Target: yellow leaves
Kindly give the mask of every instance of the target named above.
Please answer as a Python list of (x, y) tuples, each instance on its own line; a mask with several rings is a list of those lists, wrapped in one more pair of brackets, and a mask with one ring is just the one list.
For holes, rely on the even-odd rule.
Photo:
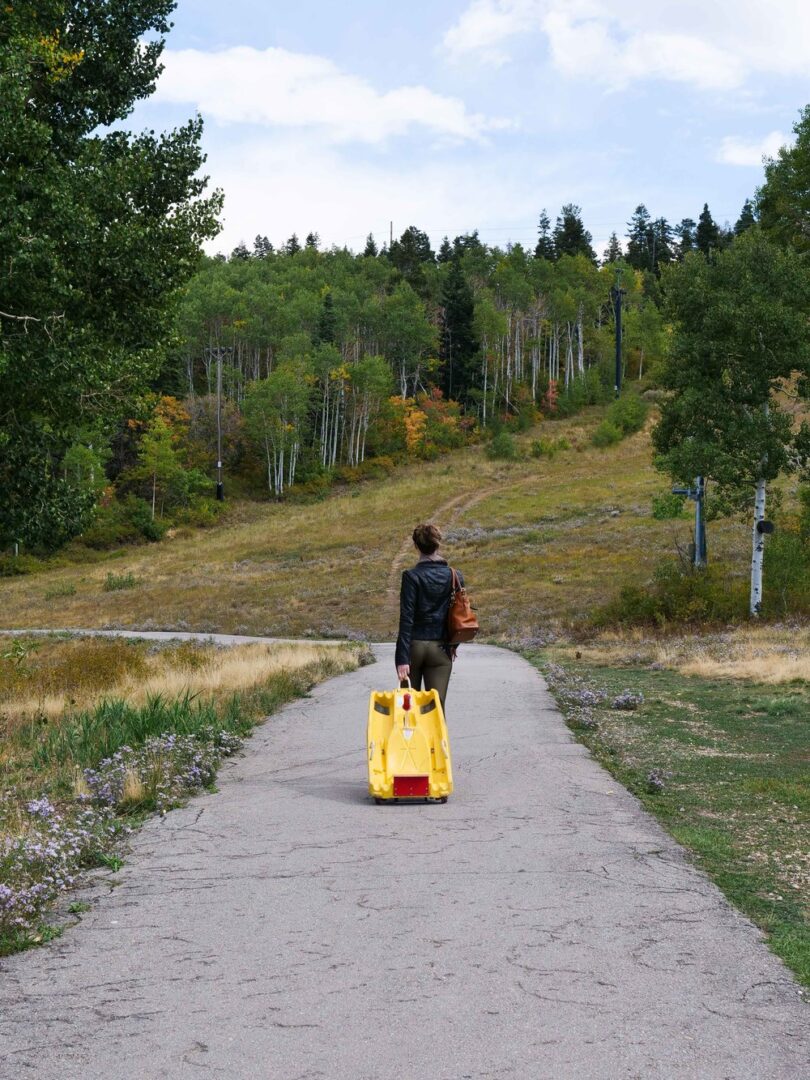
[(406, 445), (408, 452), (414, 452), (419, 447), (423, 439), (424, 429), (427, 422), (427, 417), (425, 413), (418, 409), (413, 409), (408, 412), (405, 417)]
[(155, 416), (161, 419), (172, 432), (172, 442), (178, 442), (187, 431), (190, 421), (190, 414), (183, 404), (177, 399), (168, 395), (162, 395), (155, 407)]
[(50, 34), (38, 38), (34, 45), (36, 57), (42, 62), (47, 71), (47, 77), (50, 82), (59, 82), (69, 77), (84, 59), (84, 50), (71, 51), (61, 47), (59, 29)]

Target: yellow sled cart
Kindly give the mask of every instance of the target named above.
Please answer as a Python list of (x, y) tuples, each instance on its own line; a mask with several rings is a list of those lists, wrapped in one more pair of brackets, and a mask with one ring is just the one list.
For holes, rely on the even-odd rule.
[(372, 692), (370, 696), (367, 739), (368, 747), (369, 793), (377, 803), (401, 799), (425, 799), (445, 802), (453, 789), (451, 762), (447, 729), (437, 690), (413, 691), (409, 682), (407, 688), (386, 692)]

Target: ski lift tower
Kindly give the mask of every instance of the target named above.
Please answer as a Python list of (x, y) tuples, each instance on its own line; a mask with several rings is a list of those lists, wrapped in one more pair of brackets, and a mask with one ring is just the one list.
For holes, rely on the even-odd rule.
[(696, 506), (694, 533), (694, 541), (691, 546), (692, 564), (695, 568), (705, 568), (707, 564), (707, 550), (704, 501), (705, 497), (705, 478), (698, 475), (693, 486), (682, 488), (672, 488), (672, 493), (683, 496), (695, 502)]

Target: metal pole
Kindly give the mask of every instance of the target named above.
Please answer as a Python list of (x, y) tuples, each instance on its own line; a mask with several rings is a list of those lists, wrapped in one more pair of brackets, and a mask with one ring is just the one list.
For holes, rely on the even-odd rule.
[(707, 549), (704, 506), (705, 488), (705, 479), (699, 475), (696, 479), (696, 501), (695, 536), (695, 557), (694, 566), (701, 568), (705, 568), (707, 564)]
[(224, 501), (224, 488), (222, 478), (222, 436), (221, 413), (222, 369), (222, 350), (218, 348), (217, 355), (217, 471), (216, 500), (221, 502)]
[(685, 497), (695, 502), (696, 506), (694, 529), (694, 540), (690, 547), (690, 557), (693, 567), (703, 569), (707, 564), (707, 547), (704, 500), (705, 496), (705, 478), (699, 475), (695, 480), (694, 486), (683, 488), (672, 487), (672, 492)]
[(615, 323), (615, 378), (614, 389), (616, 399), (621, 395), (622, 373), (622, 298), (625, 291), (621, 287), (621, 270), (618, 270), (616, 283), (611, 289), (611, 296), (614, 305)]

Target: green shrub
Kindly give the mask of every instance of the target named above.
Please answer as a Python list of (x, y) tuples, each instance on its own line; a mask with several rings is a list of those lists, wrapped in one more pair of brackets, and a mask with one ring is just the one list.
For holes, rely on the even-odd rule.
[(763, 613), (768, 614), (810, 614), (810, 538), (804, 538), (797, 530), (777, 528), (775, 534), (766, 540), (763, 574)]
[(486, 447), (487, 456), (491, 459), (496, 460), (508, 460), (512, 461), (517, 459), (519, 455), (517, 445), (513, 436), (507, 430), (500, 430)]
[(800, 534), (804, 540), (810, 541), (810, 484), (800, 487), (799, 492), (800, 511), (799, 526), (799, 530)]
[(598, 366), (592, 366), (582, 375), (574, 378), (567, 389), (559, 393), (556, 403), (555, 414), (560, 417), (565, 417), (573, 415), (587, 406), (599, 404), (606, 401), (610, 391), (603, 379), (602, 374)]
[(10, 555), (4, 555), (0, 556), (0, 578), (32, 574), (44, 568), (43, 562), (33, 556), (25, 554), (16, 556)]
[(176, 524), (205, 528), (215, 525), (224, 508), (224, 504), (212, 498), (197, 498), (189, 506), (178, 509), (172, 516)]
[(657, 520), (677, 519), (684, 515), (684, 497), (669, 492), (654, 495), (652, 498), (652, 516)]
[(592, 625), (599, 628), (614, 626), (651, 625), (661, 627), (671, 624), (712, 623), (726, 623), (743, 617), (747, 611), (748, 591), (747, 581), (732, 578), (721, 567), (710, 567), (702, 571), (685, 570), (677, 563), (665, 563), (658, 567), (651, 585), (630, 585), (623, 587), (617, 597), (595, 611), (591, 619)]
[(117, 575), (109, 571), (103, 586), (103, 591), (118, 591), (133, 588), (139, 584), (139, 580), (132, 573), (128, 573)]
[(563, 437), (556, 439), (544, 438), (542, 437), (538, 440), (534, 440), (531, 444), (531, 455), (536, 458), (545, 457), (553, 459), (559, 451), (570, 449), (570, 443), (567, 438)]
[(334, 482), (340, 484), (352, 484), (372, 479), (382, 479), (391, 474), (396, 467), (392, 459), (386, 456), (369, 458), (355, 466), (338, 466), (333, 473)]
[(92, 522), (84, 529), (77, 542), (87, 548), (98, 550), (107, 550), (125, 545), (159, 541), (164, 535), (169, 526), (169, 522), (152, 519), (151, 505), (136, 496), (131, 494), (120, 500), (114, 500), (107, 505), (98, 508)]
[(124, 520), (130, 523), (141, 537), (151, 542), (156, 542), (162, 539), (169, 526), (168, 522), (153, 517), (150, 504), (134, 495), (129, 495), (124, 501), (123, 506)]
[(594, 446), (601, 447), (605, 447), (613, 445), (622, 440), (622, 431), (614, 424), (607, 420), (603, 420), (594, 431), (591, 437), (591, 441)]
[(75, 584), (67, 582), (53, 586), (45, 591), (44, 596), (45, 601), (49, 600), (67, 597), (75, 595), (77, 591)]
[(622, 437), (641, 430), (647, 417), (648, 406), (635, 392), (628, 392), (613, 402), (608, 409), (607, 420), (621, 431)]

